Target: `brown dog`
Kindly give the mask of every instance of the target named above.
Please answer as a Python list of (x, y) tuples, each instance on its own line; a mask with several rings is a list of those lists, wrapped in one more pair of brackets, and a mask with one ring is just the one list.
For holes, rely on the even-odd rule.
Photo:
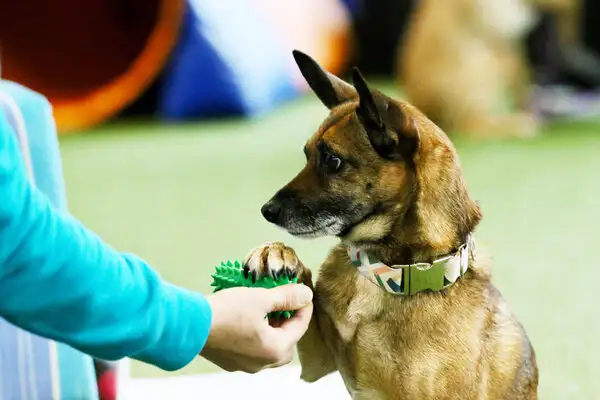
[(399, 47), (397, 64), (399, 84), (405, 91), (408, 101), (423, 112), (446, 132), (481, 138), (486, 137), (531, 137), (538, 133), (538, 124), (529, 109), (530, 83), (528, 66), (522, 48), (524, 36), (532, 28), (537, 16), (530, 0), (418, 0), (404, 39)]
[(356, 399), (537, 399), (538, 374), (534, 351), (524, 330), (490, 280), (489, 263), (480, 252), (475, 253), (470, 237), (481, 219), (480, 208), (469, 198), (456, 151), (447, 136), (424, 115), (411, 105), (397, 101), (368, 86), (357, 69), (353, 73), (354, 87), (325, 71), (309, 56), (295, 50), (294, 57), (309, 85), (331, 113), (305, 147), (307, 162), (305, 167), (261, 209), (266, 219), (298, 237), (336, 236), (342, 239), (322, 265), (314, 289), (310, 270), (301, 263), (292, 249), (281, 243), (268, 243), (250, 252), (245, 261), (245, 271), (257, 276), (286, 274), (299, 276), (299, 280), (313, 289), (315, 309), (309, 329), (298, 345), (303, 380), (312, 382), (334, 371), (339, 371), (351, 396)]

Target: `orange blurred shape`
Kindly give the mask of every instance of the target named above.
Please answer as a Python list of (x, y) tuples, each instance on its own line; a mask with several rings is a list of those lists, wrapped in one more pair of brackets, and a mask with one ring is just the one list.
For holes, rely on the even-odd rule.
[(58, 130), (62, 133), (76, 131), (91, 127), (114, 115), (136, 99), (152, 82), (163, 68), (176, 41), (184, 10), (184, 0), (63, 0), (59, 1), (47, 0), (0, 0), (0, 40), (2, 44), (2, 77), (22, 84), (46, 96), (53, 105)]
[[(87, 129), (117, 114), (145, 91), (163, 69), (177, 41), (185, 9), (185, 0), (0, 0), (0, 41), (2, 48), (2, 77), (22, 84), (46, 96), (53, 105), (57, 128), (61, 134)], [(306, 84), (293, 62), (291, 50), (296, 48), (310, 55), (333, 73), (339, 73), (348, 57), (350, 22), (349, 16), (340, 0), (304, 0), (296, 2), (277, 0), (251, 0), (264, 14), (266, 18), (281, 35), (290, 63), (290, 73), (299, 88), (306, 89)]]
[(291, 51), (297, 49), (311, 56), (326, 69), (335, 74), (341, 73), (348, 59), (351, 45), (351, 24), (349, 12), (339, 0), (311, 0), (293, 1), (271, 0), (255, 0), (256, 3), (280, 33), (287, 51), (294, 81), (299, 88), (307, 89), (307, 85), (294, 62)]

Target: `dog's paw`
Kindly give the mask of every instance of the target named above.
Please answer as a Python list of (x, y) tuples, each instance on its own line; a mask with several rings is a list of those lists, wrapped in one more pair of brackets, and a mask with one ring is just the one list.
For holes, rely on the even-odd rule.
[(262, 277), (270, 276), (277, 280), (281, 275), (286, 275), (291, 279), (298, 276), (299, 280), (304, 267), (293, 249), (280, 242), (269, 242), (261, 246), (254, 249), (247, 254), (244, 261), (244, 273), (245, 277), (251, 276), (253, 282)]

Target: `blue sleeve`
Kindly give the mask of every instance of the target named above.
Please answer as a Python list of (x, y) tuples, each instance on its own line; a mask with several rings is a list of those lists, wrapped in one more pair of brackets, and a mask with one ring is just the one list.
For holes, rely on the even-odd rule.
[(1, 112), (0, 114), (0, 316), (19, 327), (39, 335), (65, 343), (96, 358), (112, 360), (128, 357), (152, 364), (162, 369), (171, 371), (184, 367), (198, 355), (205, 343), (210, 329), (212, 315), (210, 307), (204, 296), (167, 283), (145, 262), (134, 255), (120, 253), (111, 247), (71, 216), (53, 208), (45, 196), (30, 184), (22, 160), (17, 140)]

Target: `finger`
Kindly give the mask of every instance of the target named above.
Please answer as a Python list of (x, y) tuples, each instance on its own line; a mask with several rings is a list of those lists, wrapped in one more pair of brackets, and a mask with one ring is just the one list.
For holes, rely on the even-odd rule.
[(308, 328), (312, 316), (313, 308), (313, 304), (309, 303), (306, 307), (296, 311), (295, 315), (282, 323), (280, 327), (274, 328), (280, 335), (280, 339), (285, 341), (284, 346), (292, 348), (302, 337)]
[(300, 284), (289, 284), (269, 289), (265, 292), (267, 297), (264, 311), (268, 313), (274, 311), (288, 311), (297, 310), (306, 306), (312, 301), (313, 294), (311, 289), (304, 285)]

